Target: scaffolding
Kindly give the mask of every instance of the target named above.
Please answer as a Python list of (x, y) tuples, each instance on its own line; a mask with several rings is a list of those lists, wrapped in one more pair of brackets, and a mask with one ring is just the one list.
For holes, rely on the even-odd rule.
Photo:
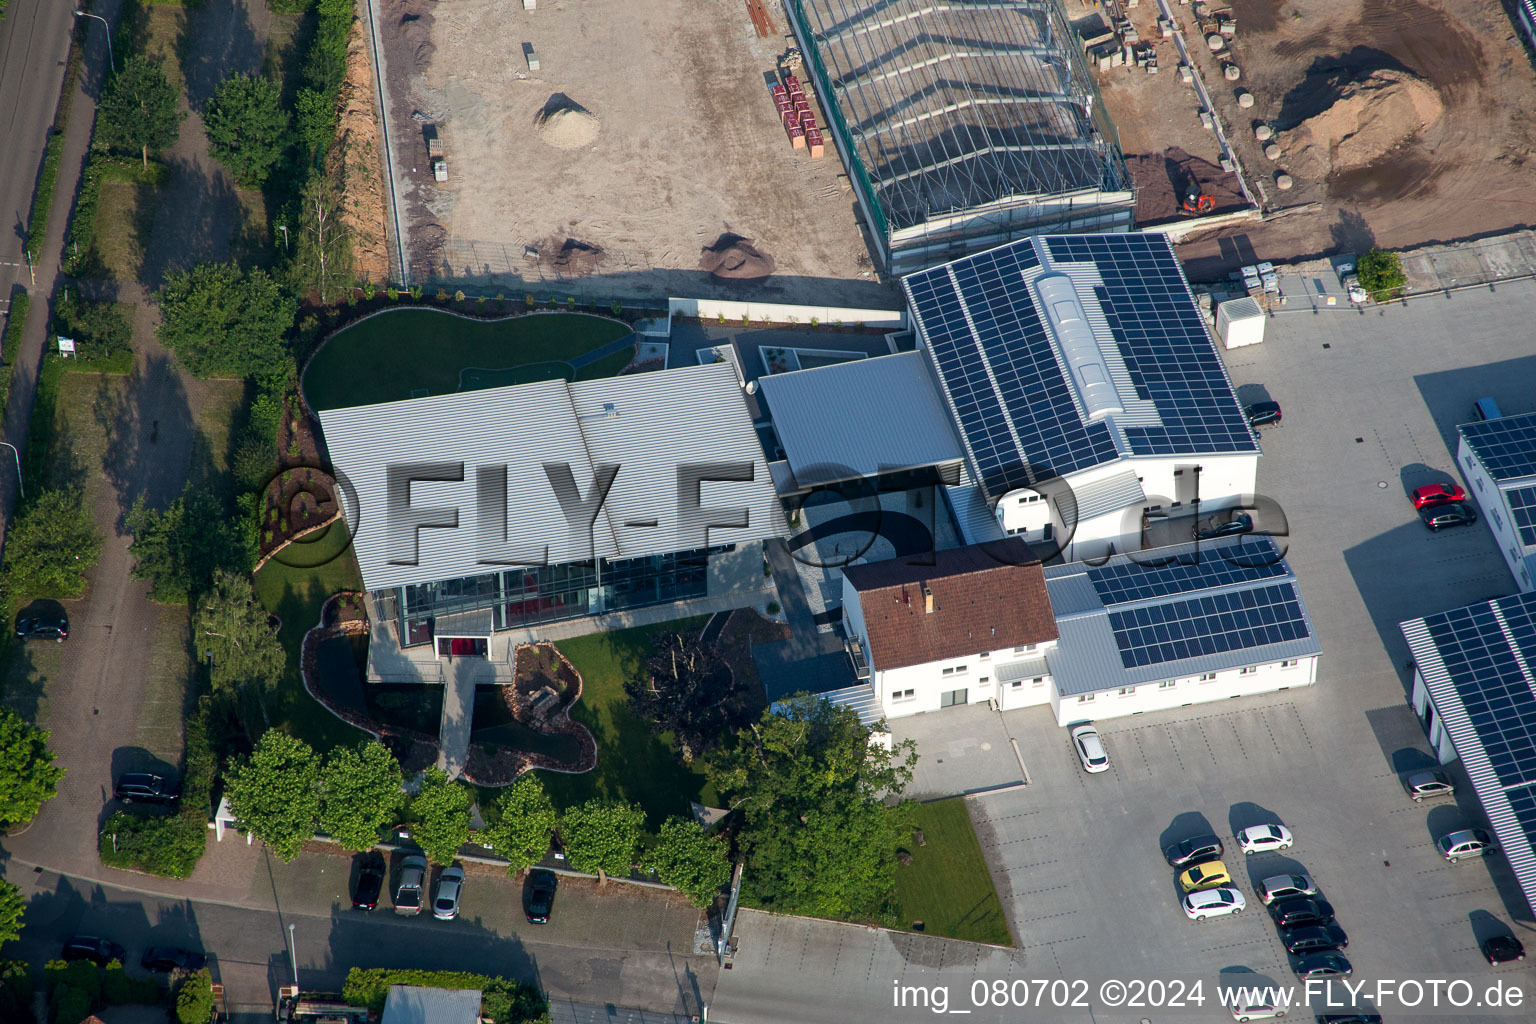
[(1134, 191), (1113, 129), (1058, 0), (784, 0), (837, 146), (890, 274), (909, 273), (1030, 234), (1128, 230), (1134, 225)]

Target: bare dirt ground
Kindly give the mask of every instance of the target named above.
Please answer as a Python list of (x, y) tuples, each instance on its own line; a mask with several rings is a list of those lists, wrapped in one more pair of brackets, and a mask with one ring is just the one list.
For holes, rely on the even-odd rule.
[[(867, 306), (892, 302), (896, 290), (879, 283), (854, 216), (854, 200), (832, 146), (820, 160), (790, 148), (763, 80), (787, 44), (783, 38), (757, 39), (741, 0), (544, 0), (533, 13), (508, 0), (457, 0), (452, 5), (416, 0), (378, 0), (391, 106), (391, 134), (403, 193), (413, 273), (516, 294), (521, 288), (594, 297), (681, 294)], [(728, 232), (748, 238), (777, 264), (775, 274), (760, 281), (718, 280), (699, 269), (701, 250)], [(450, 180), (432, 181), (423, 130), (430, 122), (442, 139)], [(600, 253), (561, 265), (529, 255), (529, 249)], [(551, 131), (550, 113), (575, 108), (584, 115)], [(533, 46), (541, 70), (529, 69), (522, 44)], [(777, 28), (785, 28), (781, 8), (769, 7)], [(574, 139), (589, 137), (590, 144), (567, 149)]]
[(362, 279), (377, 282), (391, 280), (385, 195), (378, 123), (375, 110), (372, 67), (363, 34), (363, 21), (354, 24), (348, 48), (348, 71), (339, 94), (340, 113), (337, 140), (329, 155), (332, 171), (339, 174), (342, 187), (345, 220), (352, 230), (358, 267)]
[[(1237, 31), (1230, 50), (1243, 75), (1235, 84), (1222, 79), (1219, 60), (1201, 48), (1190, 7), (1174, 6), (1241, 161), (1267, 210), (1293, 210), (1274, 222), (1219, 231), (1179, 247), (1192, 277), (1211, 280), (1252, 259), (1293, 260), (1339, 251), (1361, 251), (1373, 244), (1391, 249), (1484, 236), (1536, 223), (1530, 161), (1536, 150), (1536, 74), (1499, 0), (1234, 0)], [(1332, 169), (1317, 177), (1266, 159), (1252, 129), (1263, 121), (1281, 135), (1330, 110), (1332, 104), (1372, 71), (1407, 74), (1433, 88), (1442, 110), (1368, 164), (1339, 169), (1338, 156), (1352, 145), (1349, 136), (1334, 139)], [(1296, 186), (1287, 193), (1274, 188), (1274, 173), (1291, 173)], [(1250, 90), (1257, 102), (1246, 110), (1235, 102), (1238, 88)], [(1331, 163), (1313, 152), (1304, 161), (1316, 174)], [(1173, 76), (1167, 85), (1182, 89)]]
[[(1173, 40), (1161, 40), (1156, 29), (1158, 7), (1150, 2), (1127, 11), (1143, 42), (1156, 44), (1159, 69), (1155, 75), (1133, 66), (1093, 71), (1111, 121), (1115, 124), (1131, 176), (1137, 187), (1136, 221), (1141, 227), (1182, 219), (1180, 204), (1186, 190), (1192, 186), (1216, 199), (1214, 215), (1239, 210), (1248, 205), (1235, 174), (1220, 168), (1220, 146), (1213, 132), (1203, 127), (1199, 119), (1199, 100), (1192, 85), (1183, 85), (1178, 76), (1179, 57)], [(1083, 0), (1067, 0), (1066, 9), (1073, 18), (1095, 17)]]

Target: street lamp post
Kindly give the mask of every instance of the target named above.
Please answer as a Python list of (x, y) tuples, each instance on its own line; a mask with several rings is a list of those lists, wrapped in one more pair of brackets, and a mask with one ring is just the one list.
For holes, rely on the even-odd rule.
[(104, 17), (77, 9), (72, 13), (77, 17), (82, 17), (93, 18), (102, 22), (107, 31), (109, 63), (115, 75), (115, 57), (113, 53), (111, 30), (110, 25)]
[(19, 497), (24, 499), (24, 489), (22, 481), (22, 473), (18, 449), (12, 444), (5, 442), (0, 442), (0, 445), (11, 449), (15, 457), (17, 473), (18, 487)]
[(295, 923), (290, 923), (288, 927), (289, 932), (291, 964), (293, 976), (293, 982), (296, 990), (299, 985), (297, 968), (296, 949), (296, 944), (294, 932), (295, 927)]
[(283, 234), (285, 241), (285, 253), (289, 252), (289, 239), (288, 228), (286, 224), (280, 224), (276, 226)]

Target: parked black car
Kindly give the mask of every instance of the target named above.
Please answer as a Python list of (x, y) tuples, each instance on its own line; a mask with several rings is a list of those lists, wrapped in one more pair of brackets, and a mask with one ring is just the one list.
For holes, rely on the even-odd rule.
[(167, 973), (176, 970), (194, 971), (200, 969), (206, 965), (206, 957), (202, 954), (174, 947), (152, 947), (145, 952), (141, 959), (141, 968), (152, 972)]
[(1517, 938), (1510, 935), (1501, 935), (1488, 938), (1481, 943), (1481, 950), (1491, 965), (1507, 962), (1525, 960), (1525, 953), (1523, 945)]
[(371, 911), (375, 909), (387, 874), (387, 867), (384, 858), (378, 852), (362, 855), (358, 877), (352, 898), (352, 906), (356, 909)]
[(1335, 923), (1329, 923), (1285, 929), (1281, 929), (1281, 941), (1290, 954), (1312, 953), (1344, 948), (1348, 946), (1347, 934)]
[(1433, 532), (1444, 528), (1475, 523), (1477, 519), (1476, 511), (1469, 502), (1450, 502), (1422, 508), (1417, 511), (1422, 522)]
[(525, 889), (525, 912), (528, 921), (533, 924), (548, 924), (552, 910), (553, 901), (558, 885), (558, 878), (554, 873), (546, 870), (535, 870), (530, 872), (529, 880)]
[(1196, 539), (1209, 540), (1227, 536), (1253, 532), (1254, 522), (1252, 516), (1245, 512), (1240, 512), (1224, 522), (1214, 517), (1203, 530), (1197, 522), (1194, 531)]
[(179, 799), (180, 790), (174, 783), (162, 776), (150, 773), (124, 773), (118, 780), (114, 788), (114, 797), (125, 803), (132, 803), (136, 801), (155, 803), (172, 803)]
[(1336, 1014), (1320, 1014), (1315, 1017), (1318, 1024), (1382, 1024), (1383, 1019), (1380, 1014), (1360, 1012), (1351, 1012)]
[(1186, 839), (1165, 849), (1165, 857), (1169, 865), (1180, 870), (1199, 864), (1221, 859), (1225, 850), (1221, 841), (1216, 835), (1206, 834)]
[(1283, 418), (1281, 407), (1275, 401), (1262, 401), (1249, 404), (1245, 410), (1250, 425), (1255, 428), (1266, 425), (1281, 423)]
[(1335, 919), (1333, 907), (1324, 899), (1315, 896), (1294, 898), (1277, 901), (1268, 908), (1271, 915), (1277, 925), (1283, 928), (1289, 928), (1329, 923)]
[(69, 636), (69, 619), (62, 607), (55, 602), (35, 602), (22, 611), (16, 622), (16, 636), (21, 639), (50, 639), (61, 642)]
[(113, 960), (123, 962), (126, 958), (126, 950), (119, 944), (93, 936), (75, 936), (66, 942), (62, 951), (62, 959), (68, 961), (89, 960), (100, 966), (105, 966)]
[(1293, 966), (1295, 974), (1302, 979), (1345, 977), (1352, 975), (1352, 966), (1344, 956), (1330, 951), (1305, 955), (1298, 958)]

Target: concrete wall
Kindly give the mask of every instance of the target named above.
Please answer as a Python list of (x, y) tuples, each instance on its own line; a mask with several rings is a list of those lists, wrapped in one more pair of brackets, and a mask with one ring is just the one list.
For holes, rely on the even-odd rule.
[(736, 300), (673, 297), (668, 299), (670, 315), (715, 320), (722, 316), (729, 322), (740, 323), (745, 316), (753, 323), (796, 324), (810, 325), (813, 319), (823, 326), (844, 325), (904, 329), (907, 325), (905, 311), (755, 302)]
[(1065, 726), (1074, 722), (1110, 719), (1136, 714), (1228, 699), (1232, 697), (1257, 694), (1313, 684), (1316, 680), (1316, 657), (1296, 659), (1296, 664), (1285, 666), (1277, 662), (1253, 666), (1254, 671), (1245, 674), (1242, 669), (1232, 669), (1214, 673), (1215, 679), (1203, 681), (1196, 677), (1181, 677), (1138, 684), (1127, 694), (1113, 689), (1079, 696), (1060, 696), (1052, 686), (1051, 706), (1059, 725)]

